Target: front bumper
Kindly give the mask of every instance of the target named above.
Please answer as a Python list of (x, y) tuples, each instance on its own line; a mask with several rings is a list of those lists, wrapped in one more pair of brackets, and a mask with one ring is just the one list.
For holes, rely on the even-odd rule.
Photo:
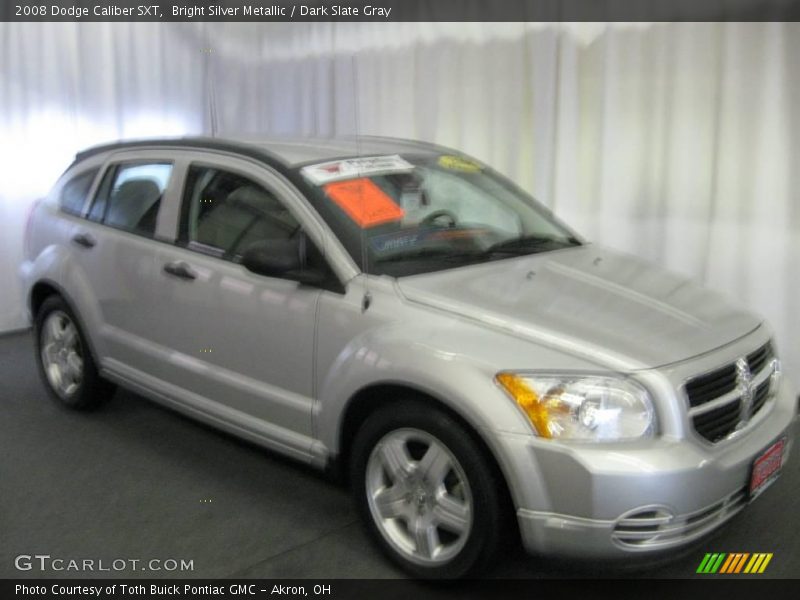
[(610, 558), (657, 552), (687, 545), (718, 528), (748, 504), (748, 486), (754, 459), (779, 439), (786, 438), (782, 462), (785, 466), (799, 428), (796, 397), (785, 378), (778, 393), (764, 409), (760, 422), (740, 438), (727, 444), (703, 445), (691, 440), (661, 438), (640, 443), (614, 446), (556, 444), (523, 436), (506, 435), (503, 442), (514, 457), (517, 485), (512, 487), (518, 507), (517, 516), (524, 546), (532, 553), (565, 556)]

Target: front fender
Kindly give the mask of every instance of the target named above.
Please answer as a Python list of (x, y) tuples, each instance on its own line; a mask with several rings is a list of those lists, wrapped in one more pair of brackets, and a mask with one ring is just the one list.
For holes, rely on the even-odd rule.
[[(349, 404), (362, 391), (377, 385), (391, 385), (422, 393), (445, 406), (468, 423), (484, 442), (503, 475), (515, 506), (531, 505), (532, 499), (520, 481), (540, 481), (539, 467), (531, 457), (521, 457), (513, 445), (508, 444), (509, 439), (530, 439), (533, 434), (529, 423), (516, 406), (494, 382), (496, 368), (491, 362), (483, 362), (465, 354), (430, 344), (429, 334), (416, 328), (393, 324), (371, 330), (353, 339), (343, 350), (339, 358), (328, 372), (321, 387), (314, 420), (317, 440), (325, 447), (318, 454), (333, 458), (339, 457), (346, 442), (342, 437), (344, 420)], [(536, 492), (533, 506), (546, 505), (542, 487), (533, 485)], [(451, 343), (467, 346), (468, 340), (451, 339)]]
[[(558, 350), (536, 344), (528, 339), (487, 327), (481, 323), (464, 319), (455, 314), (406, 301), (395, 290), (391, 282), (371, 279), (369, 292), (365, 291), (363, 279), (349, 284), (345, 297), (325, 293), (320, 299), (316, 343), (314, 428), (316, 437), (328, 453), (335, 455), (339, 453), (342, 420), (348, 405), (359, 392), (372, 386), (390, 384), (417, 390), (439, 400), (481, 432), (491, 431), (532, 436), (531, 425), (516, 405), (495, 382), (495, 374), (502, 370), (558, 367), (576, 369), (597, 368), (584, 360), (569, 356)], [(362, 301), (367, 292), (372, 299), (366, 308)]]
[(469, 357), (428, 345), (414, 336), (414, 331), (397, 327), (385, 327), (355, 338), (342, 353), (341, 358), (328, 373), (321, 388), (317, 405), (318, 438), (329, 448), (334, 449), (340, 447), (339, 422), (346, 411), (347, 403), (361, 391), (372, 386), (391, 384), (419, 391), (439, 400), (479, 430), (530, 433), (530, 427), (519, 411), (494, 382), (495, 369), (492, 365), (475, 361)]

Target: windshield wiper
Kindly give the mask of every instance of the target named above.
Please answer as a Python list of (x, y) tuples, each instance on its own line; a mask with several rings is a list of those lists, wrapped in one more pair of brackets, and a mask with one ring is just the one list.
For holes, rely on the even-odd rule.
[[(409, 260), (418, 260), (430, 258), (433, 259), (461, 259), (468, 255), (467, 253), (459, 252), (447, 247), (427, 247), (405, 252), (400, 252), (384, 257), (378, 258), (375, 262), (385, 263), (386, 262), (397, 262)], [(469, 253), (469, 255), (475, 256), (475, 253)]]
[(375, 262), (380, 263), (409, 261), (429, 259), (438, 260), (452, 260), (467, 261), (484, 260), (498, 254), (521, 255), (530, 254), (554, 247), (563, 247), (581, 244), (575, 237), (557, 238), (549, 236), (531, 235), (511, 239), (496, 243), (483, 250), (475, 250), (465, 251), (447, 247), (424, 247), (379, 258)]
[(576, 238), (572, 236), (563, 238), (557, 237), (538, 235), (529, 235), (505, 240), (494, 244), (490, 246), (480, 253), (484, 255), (503, 254), (518, 254), (520, 255), (532, 253), (546, 247), (550, 247), (554, 246), (561, 247), (580, 245), (580, 241)]

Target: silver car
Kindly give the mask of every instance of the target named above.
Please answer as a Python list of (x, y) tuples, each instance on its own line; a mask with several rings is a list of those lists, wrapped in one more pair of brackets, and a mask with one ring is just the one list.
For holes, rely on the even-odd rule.
[(518, 531), (528, 552), (555, 556), (622, 557), (674, 550), (710, 533), (746, 506), (779, 475), (797, 432), (797, 397), (782, 373), (767, 324), (709, 291), (640, 259), (587, 243), (522, 190), (484, 164), (457, 151), (425, 143), (383, 138), (258, 141), (191, 138), (120, 143), (83, 151), (30, 216), (21, 275), (37, 341), (37, 356), (46, 388), (61, 403), (75, 409), (92, 409), (110, 397), (116, 383), (227, 431), (314, 466), (338, 472), (350, 483), (359, 512), (384, 552), (415, 577), (459, 577), (479, 572)]

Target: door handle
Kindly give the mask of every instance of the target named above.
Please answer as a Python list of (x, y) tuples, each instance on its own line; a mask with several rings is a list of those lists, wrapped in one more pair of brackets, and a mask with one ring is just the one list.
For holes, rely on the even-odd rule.
[(87, 249), (96, 246), (96, 240), (90, 235), (86, 233), (78, 233), (72, 237), (72, 241), (76, 244)]
[(166, 263), (163, 268), (164, 272), (175, 277), (186, 280), (192, 280), (196, 279), (196, 274), (189, 266), (189, 265), (182, 261), (178, 261), (174, 262)]

